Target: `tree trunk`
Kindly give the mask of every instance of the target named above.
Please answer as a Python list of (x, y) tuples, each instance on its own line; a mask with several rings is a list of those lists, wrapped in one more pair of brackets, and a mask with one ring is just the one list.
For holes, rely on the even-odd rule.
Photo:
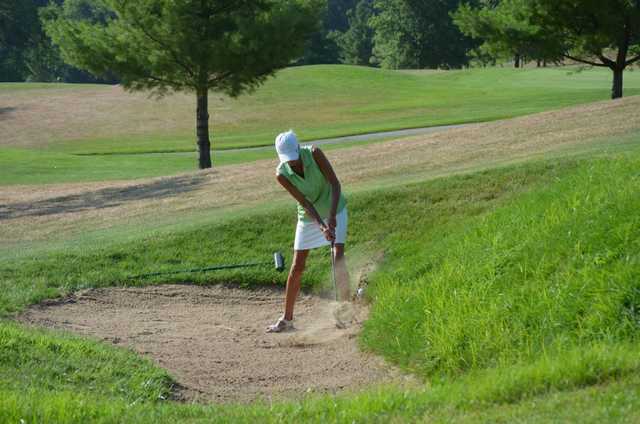
[(205, 169), (212, 167), (210, 152), (209, 125), (208, 100), (208, 90), (199, 90), (197, 94), (197, 142), (199, 154), (199, 169)]
[(520, 54), (516, 54), (514, 58), (514, 67), (516, 68), (520, 68)]
[(625, 20), (624, 30), (622, 35), (618, 44), (618, 50), (616, 60), (613, 66), (609, 65), (614, 73), (612, 91), (612, 99), (623, 98), (623, 75), (628, 61), (626, 60), (629, 48), (631, 38), (631, 34), (629, 28), (632, 27), (628, 15)]
[(614, 77), (613, 78), (612, 95), (612, 99), (617, 99), (623, 97), (623, 78), (624, 68), (615, 67), (617, 68), (613, 68)]

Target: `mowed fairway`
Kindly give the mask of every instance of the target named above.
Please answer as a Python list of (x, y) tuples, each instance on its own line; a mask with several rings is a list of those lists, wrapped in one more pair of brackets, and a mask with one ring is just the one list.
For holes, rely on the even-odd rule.
[[(292, 127), (305, 140), (376, 131), (501, 119), (609, 98), (610, 71), (597, 69), (580, 72), (571, 67), (514, 70), (509, 68), (496, 68), (441, 72), (425, 71), (407, 72), (332, 65), (284, 69), (251, 95), (235, 99), (212, 95), (210, 102), (211, 125), (214, 149), (269, 145), (278, 132)], [(146, 94), (127, 94), (118, 86), (35, 84), (0, 84), (0, 164), (4, 171), (0, 177), (0, 184), (7, 184), (114, 180), (169, 175), (195, 168), (195, 96), (174, 95), (158, 100), (148, 98)], [(254, 160), (270, 156), (268, 152), (214, 153), (214, 166)], [(640, 94), (640, 75), (628, 71), (625, 80), (625, 95)]]

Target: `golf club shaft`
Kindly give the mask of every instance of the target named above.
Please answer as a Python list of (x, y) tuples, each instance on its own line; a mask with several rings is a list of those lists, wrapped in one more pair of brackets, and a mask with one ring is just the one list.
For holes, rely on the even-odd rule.
[[(248, 263), (219, 265), (202, 268), (172, 271), (157, 272), (137, 275), (127, 277), (127, 279), (132, 279), (150, 277), (164, 275), (171, 275), (185, 273), (189, 273), (213, 271), (227, 269), (250, 267), (266, 265), (272, 262), (246, 262)], [(285, 266), (285, 260), (281, 252), (275, 252), (273, 258), (273, 263), (277, 271), (282, 272)]]
[(231, 265), (222, 265), (210, 267), (193, 269), (173, 271), (160, 272), (145, 274), (127, 277), (129, 279), (144, 278), (148, 277), (186, 273), (205, 272), (218, 270), (239, 268), (248, 267), (259, 266), (264, 265), (271, 264), (271, 262), (260, 262), (256, 263), (235, 264)]
[(335, 244), (333, 241), (331, 244), (331, 251), (332, 271), (332, 276), (334, 287), (335, 295), (335, 299), (337, 302), (338, 298), (338, 290), (336, 278), (335, 256)]

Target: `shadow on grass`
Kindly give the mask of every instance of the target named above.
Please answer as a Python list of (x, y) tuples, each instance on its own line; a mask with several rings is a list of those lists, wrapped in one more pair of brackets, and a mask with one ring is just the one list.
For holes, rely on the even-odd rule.
[(16, 110), (16, 108), (14, 107), (0, 107), (0, 119), (1, 121), (4, 117), (4, 115), (6, 115), (10, 114)]
[(150, 183), (121, 188), (107, 188), (95, 191), (78, 194), (57, 197), (31, 202), (14, 203), (0, 206), (0, 220), (28, 217), (43, 216), (76, 212), (94, 209), (101, 209), (119, 206), (125, 203), (139, 200), (168, 198), (194, 190), (203, 183), (204, 178), (199, 176), (183, 176), (174, 178), (155, 181)]

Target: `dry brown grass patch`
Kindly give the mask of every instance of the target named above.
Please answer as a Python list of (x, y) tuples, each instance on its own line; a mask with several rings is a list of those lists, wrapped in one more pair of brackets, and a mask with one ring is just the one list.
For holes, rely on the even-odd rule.
[[(150, 179), (145, 181), (50, 185), (46, 186), (14, 186), (0, 188), (0, 219), (3, 223), (0, 238), (12, 242), (70, 237), (80, 231), (109, 228), (123, 223), (149, 225), (150, 221), (159, 222), (188, 219), (189, 214), (229, 210), (240, 206), (245, 209), (254, 205), (286, 199), (286, 195), (274, 181), (275, 159), (168, 177)], [(606, 138), (629, 135), (640, 131), (640, 96), (614, 101), (608, 101), (492, 123), (479, 124), (424, 136), (418, 136), (390, 142), (330, 151), (328, 155), (345, 187), (349, 190), (392, 179), (423, 178), (524, 159), (570, 148), (580, 148)], [(149, 195), (149, 190), (163, 186), (162, 196)]]

